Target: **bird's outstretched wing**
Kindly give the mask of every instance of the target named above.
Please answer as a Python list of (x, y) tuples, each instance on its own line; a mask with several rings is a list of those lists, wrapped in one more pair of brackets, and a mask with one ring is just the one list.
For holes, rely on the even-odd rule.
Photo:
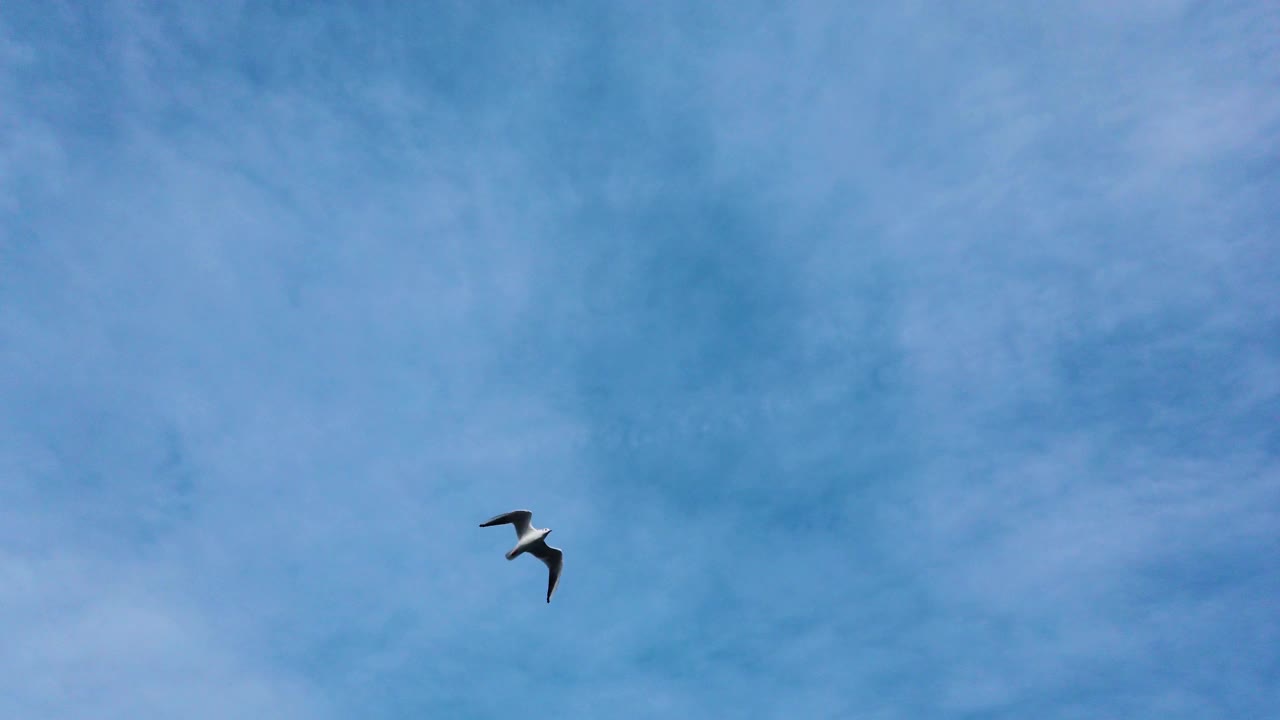
[(518, 538), (529, 532), (531, 525), (531, 519), (532, 515), (531, 511), (525, 510), (517, 510), (498, 515), (481, 524), (480, 527), (487, 527), (509, 523), (514, 525), (516, 534)]
[(560, 549), (547, 545), (544, 540), (539, 540), (530, 546), (528, 552), (538, 558), (548, 566), (549, 574), (547, 597), (547, 603), (549, 603), (557, 587), (563, 565), (563, 554)]

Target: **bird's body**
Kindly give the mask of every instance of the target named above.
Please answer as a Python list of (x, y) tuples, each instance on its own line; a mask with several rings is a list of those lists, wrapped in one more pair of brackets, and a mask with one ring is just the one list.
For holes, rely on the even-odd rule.
[(531, 523), (532, 513), (527, 510), (516, 510), (493, 517), (479, 526), (487, 527), (505, 524), (513, 524), (517, 538), (516, 545), (506, 553), (506, 559), (511, 560), (526, 552), (541, 560), (548, 567), (549, 576), (546, 600), (549, 604), (556, 589), (563, 564), (563, 554), (561, 550), (547, 545), (545, 539), (552, 530), (535, 528)]

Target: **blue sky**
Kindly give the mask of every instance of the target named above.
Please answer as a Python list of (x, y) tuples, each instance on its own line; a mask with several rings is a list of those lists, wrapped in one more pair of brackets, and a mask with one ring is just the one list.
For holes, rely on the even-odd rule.
[[(1066, 3), (488, 4), (11, 2), (0, 5), (0, 638), (0, 716), (15, 718), (490, 718), (509, 706), (557, 718), (1261, 718), (1280, 705), (1280, 317), (1279, 14), (1271, 2), (1099, 1)], [(504, 561), (511, 533), (476, 527), (491, 514), (527, 506), (567, 555), (556, 601), (543, 603), (545, 569), (533, 560)]]

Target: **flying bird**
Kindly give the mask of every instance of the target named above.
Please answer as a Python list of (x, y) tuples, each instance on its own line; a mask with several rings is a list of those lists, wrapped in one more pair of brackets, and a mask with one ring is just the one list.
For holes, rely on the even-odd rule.
[(563, 554), (561, 550), (546, 544), (545, 539), (552, 531), (533, 527), (531, 522), (532, 514), (529, 510), (516, 510), (493, 517), (479, 526), (487, 527), (511, 523), (514, 527), (517, 537), (516, 545), (506, 554), (506, 559), (511, 560), (526, 552), (540, 559), (549, 568), (549, 575), (546, 602), (549, 603), (557, 587), (563, 564)]

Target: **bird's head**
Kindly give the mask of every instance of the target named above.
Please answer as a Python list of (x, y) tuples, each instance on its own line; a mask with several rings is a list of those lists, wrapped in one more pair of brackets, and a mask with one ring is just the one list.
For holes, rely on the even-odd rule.
[(549, 528), (543, 533), (543, 537), (549, 536), (549, 534), (553, 531)]

